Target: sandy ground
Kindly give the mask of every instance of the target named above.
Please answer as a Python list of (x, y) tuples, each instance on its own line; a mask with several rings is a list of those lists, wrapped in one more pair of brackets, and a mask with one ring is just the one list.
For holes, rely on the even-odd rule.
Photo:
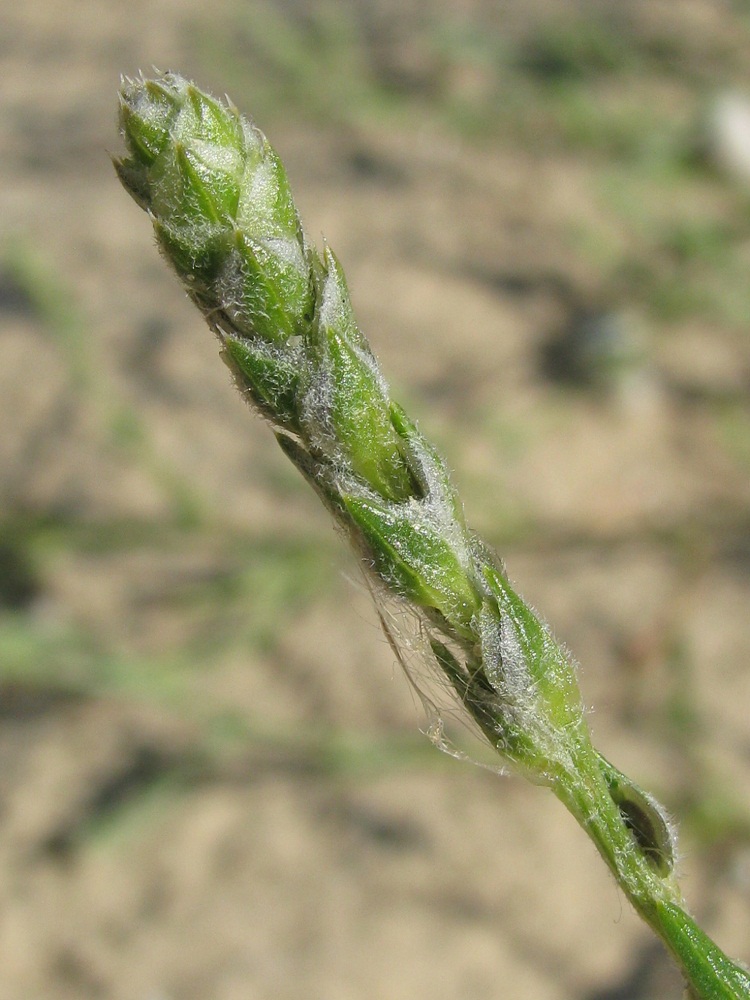
[[(0, 207), (7, 259), (0, 284), (0, 502), (6, 551), (0, 696), (0, 1000), (394, 1000), (426, 995), (436, 1000), (665, 1000), (681, 990), (666, 958), (624, 903), (583, 834), (546, 792), (440, 756), (415, 735), (423, 721), (341, 545), (262, 427), (233, 395), (213, 341), (154, 252), (146, 220), (118, 188), (106, 151), (118, 149), (113, 107), (120, 74), (156, 63), (224, 90), (222, 64), (199, 44), (233, 10), (220, 4), (33, 0), (0, 10)], [(748, 338), (694, 317), (649, 342), (647, 360), (600, 392), (567, 390), (544, 375), (544, 346), (583, 304), (600, 307), (604, 279), (574, 247), (573, 224), (598, 213), (590, 165), (565, 149), (536, 153), (499, 142), (473, 146), (435, 123), (390, 129), (375, 115), (355, 126), (319, 125), (279, 108), (266, 125), (288, 168), (309, 233), (324, 233), (344, 263), (358, 315), (395, 387), (450, 457), (473, 524), (502, 546), (511, 575), (577, 655), (595, 737), (603, 752), (687, 819), (680, 863), (690, 907), (727, 951), (750, 961), (749, 472), (717, 431), (716, 400), (748, 399)], [(732, 43), (735, 28), (722, 3), (686, 3), (677, 37), (696, 67), (709, 46)], [(420, 65), (420, 25), (390, 52), (393, 72)], [(669, 19), (665, 4), (628, 5), (648, 22)], [(232, 93), (251, 112), (253, 94)]]

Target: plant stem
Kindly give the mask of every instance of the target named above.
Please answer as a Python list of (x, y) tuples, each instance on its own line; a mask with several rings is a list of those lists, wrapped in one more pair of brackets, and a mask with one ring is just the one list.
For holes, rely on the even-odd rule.
[(621, 887), (641, 916), (650, 923), (658, 898), (678, 902), (681, 897), (673, 875), (661, 877), (627, 825), (620, 809), (612, 798), (608, 784), (598, 763), (598, 754), (587, 746), (575, 760), (575, 770), (564, 773), (552, 789), (590, 837)]
[(583, 745), (574, 770), (561, 775), (553, 790), (590, 837), (636, 911), (662, 940), (679, 966), (688, 986), (688, 996), (693, 1000), (746, 1000), (750, 995), (750, 974), (729, 959), (699, 927), (684, 909), (682, 897), (674, 875), (664, 878), (655, 869), (653, 861), (642, 850), (610, 793), (610, 788), (599, 764), (599, 755), (589, 746)]

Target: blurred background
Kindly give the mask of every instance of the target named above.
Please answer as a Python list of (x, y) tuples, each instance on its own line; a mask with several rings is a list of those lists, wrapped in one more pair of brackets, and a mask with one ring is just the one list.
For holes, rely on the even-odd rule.
[(449, 457), (471, 521), (505, 557), (510, 576), (576, 654), (597, 746), (618, 766), (663, 799), (682, 827), (680, 867), (690, 908), (729, 953), (750, 961), (750, 4), (745, 0), (219, 0), (27, 1), (0, 10), (0, 420), (0, 1000), (397, 1000), (425, 995), (437, 1000), (663, 1000), (681, 993), (668, 961), (622, 900), (588, 841), (548, 792), (444, 757), (418, 733), (423, 719), (384, 639), (351, 560), (314, 498), (231, 388), (214, 341), (157, 255), (147, 220), (118, 186), (107, 153), (119, 151), (115, 107), (120, 74), (174, 68), (253, 115), (283, 156), (309, 234), (328, 239), (344, 263), (359, 318), (399, 398)]

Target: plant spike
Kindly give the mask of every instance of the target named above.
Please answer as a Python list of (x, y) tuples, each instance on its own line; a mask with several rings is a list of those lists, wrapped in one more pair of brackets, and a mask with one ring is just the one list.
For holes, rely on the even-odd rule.
[(355, 321), (341, 265), (327, 247), (321, 257), (304, 235), (282, 163), (260, 130), (229, 103), (221, 103), (173, 72), (151, 80), (124, 81), (120, 93), (120, 127), (128, 153), (113, 162), (123, 186), (151, 217), (158, 245), (222, 344), (222, 355), (243, 395), (272, 425), (283, 450), (315, 488), (378, 582), (419, 615), (435, 666), (498, 755), (534, 782), (550, 786), (587, 832), (635, 908), (666, 944), (687, 979), (687, 996), (701, 1000), (750, 1000), (750, 974), (723, 954), (686, 913), (673, 870), (674, 835), (660, 805), (593, 750), (583, 711), (574, 665), (547, 628), (511, 586), (498, 560), (464, 523), (461, 505), (442, 459), (390, 396), (376, 359)]

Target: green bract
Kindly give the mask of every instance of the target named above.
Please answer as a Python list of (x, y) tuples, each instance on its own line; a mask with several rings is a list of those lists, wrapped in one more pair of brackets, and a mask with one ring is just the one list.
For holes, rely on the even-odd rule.
[(395, 501), (408, 499), (414, 489), (401, 450), (400, 440), (391, 420), (388, 389), (368, 344), (355, 322), (343, 272), (333, 253), (327, 247), (324, 254), (325, 271), (318, 275), (315, 315), (308, 340), (309, 363), (306, 369), (301, 404), (302, 423), (313, 447), (328, 456), (329, 462), (348, 466), (380, 495)]
[(114, 162), (122, 184), (151, 218), (160, 248), (222, 344), (222, 354), (244, 396), (272, 423), (281, 447), (315, 489), (354, 544), (368, 572), (417, 618), (433, 667), (459, 699), (481, 733), (502, 756), (532, 780), (549, 785), (581, 823), (640, 914), (659, 933), (682, 966), (694, 997), (704, 1000), (750, 1000), (750, 978), (707, 939), (682, 908), (673, 870), (673, 832), (660, 806), (592, 749), (573, 663), (541, 621), (511, 587), (497, 558), (465, 525), (462, 508), (444, 461), (394, 401), (368, 343), (356, 323), (342, 269), (328, 247), (321, 258), (304, 235), (282, 164), (262, 133), (230, 104), (217, 101), (174, 73), (155, 80), (126, 81), (120, 93), (120, 126), (128, 154)]

